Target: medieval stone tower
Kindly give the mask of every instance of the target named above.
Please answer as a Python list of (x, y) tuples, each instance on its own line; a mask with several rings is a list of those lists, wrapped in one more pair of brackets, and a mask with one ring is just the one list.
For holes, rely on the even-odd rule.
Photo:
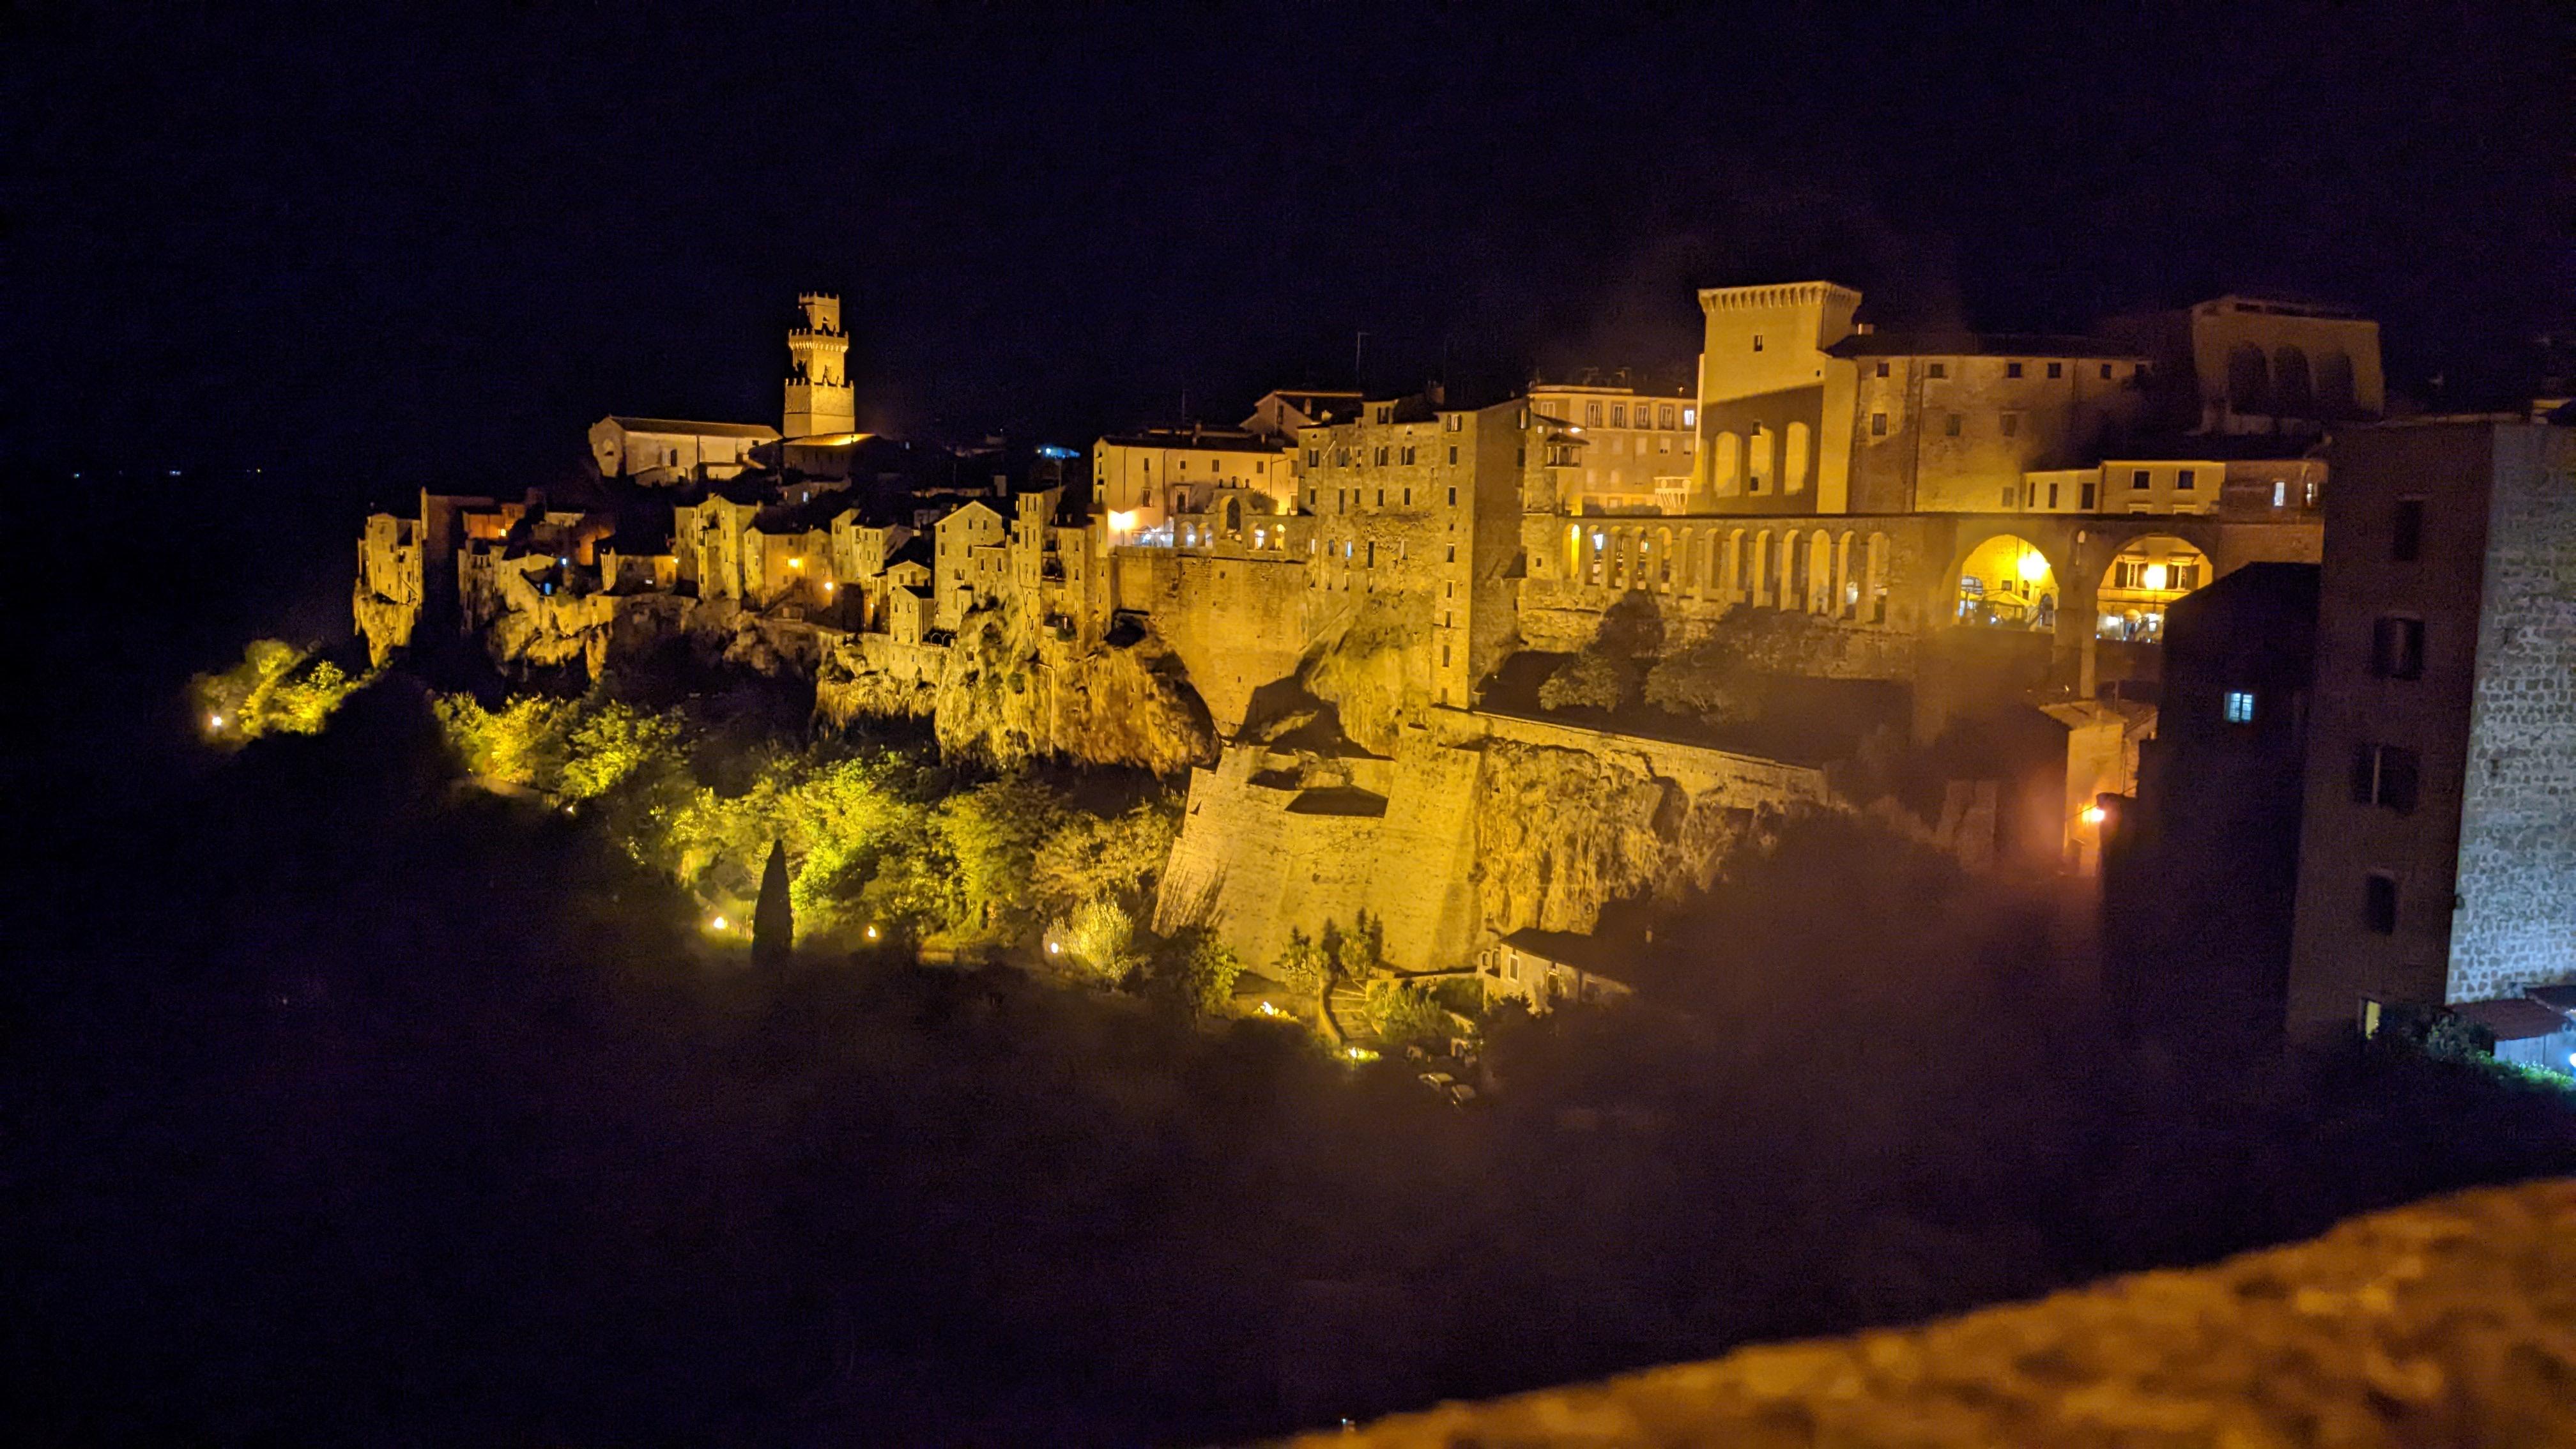
[(802, 322), (790, 331), (791, 370), (786, 380), (782, 435), (790, 439), (855, 431), (854, 394), (845, 372), (847, 338), (842, 328), (839, 298), (831, 294), (808, 293), (799, 295)]

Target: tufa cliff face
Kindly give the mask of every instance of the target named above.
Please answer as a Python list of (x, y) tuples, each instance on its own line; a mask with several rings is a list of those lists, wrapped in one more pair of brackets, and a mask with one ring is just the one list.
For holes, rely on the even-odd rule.
[(1492, 740), (1485, 745), (1472, 816), (1480, 914), (1487, 929), (1503, 935), (1527, 928), (1579, 932), (1592, 930), (1604, 905), (1647, 895), (1668, 901), (1707, 884), (1732, 845), (1756, 826), (1757, 811), (1745, 796), (1714, 789), (1697, 795), (1635, 754)]
[(1407, 721), (1419, 719), (1433, 702), (1429, 616), (1417, 601), (1406, 595), (1371, 596), (1346, 617), (1323, 626), (1299, 665), (1298, 679), (1307, 693), (1336, 707), (1342, 732), (1353, 742), (1380, 756), (1395, 754), (1400, 729)]
[(1215, 759), (1218, 744), (1207, 711), (1170, 653), (1151, 633), (1109, 640), (1066, 637), (1027, 611), (1005, 605), (969, 613), (949, 645), (911, 645), (873, 634), (840, 641), (828, 650), (817, 677), (817, 715), (843, 727), (862, 717), (932, 718), (942, 753), (1006, 768), (1046, 757), (1136, 767), (1170, 775)]

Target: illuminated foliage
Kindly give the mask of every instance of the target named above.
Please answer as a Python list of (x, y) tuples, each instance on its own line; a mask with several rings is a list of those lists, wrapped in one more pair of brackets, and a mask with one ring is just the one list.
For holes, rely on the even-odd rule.
[(1182, 928), (1156, 952), (1155, 969), (1158, 985), (1202, 1015), (1223, 1014), (1232, 1003), (1235, 984), (1245, 967), (1239, 955), (1205, 927), (1195, 925)]
[(1084, 901), (1106, 898), (1141, 911), (1168, 858), (1180, 824), (1176, 803), (1166, 796), (1139, 804), (1121, 815), (1106, 818), (1077, 811), (1066, 812), (1054, 830), (1036, 847), (1032, 867), (1032, 885), (1040, 910), (1059, 915), (1069, 914)]
[(1541, 685), (1537, 696), (1541, 707), (1550, 711), (1577, 708), (1615, 710), (1627, 698), (1633, 670), (1623, 661), (1588, 652), (1575, 656), (1552, 672)]
[(458, 694), (440, 697), (435, 710), (461, 762), (469, 772), (510, 785), (552, 792), (560, 788), (571, 747), (570, 736), (580, 708), (576, 703), (535, 695), (514, 697), (499, 712), (485, 710), (471, 695)]
[(1144, 961), (1137, 945), (1133, 920), (1123, 908), (1108, 900), (1093, 900), (1079, 908), (1060, 934), (1065, 957), (1074, 965), (1106, 984), (1122, 984)]
[(374, 673), (354, 677), (328, 659), (316, 657), (314, 651), (273, 639), (259, 639), (246, 646), (242, 661), (225, 671), (195, 675), (190, 684), (190, 701), (201, 725), (213, 739), (234, 745), (271, 733), (318, 734), (344, 699), (373, 680)]

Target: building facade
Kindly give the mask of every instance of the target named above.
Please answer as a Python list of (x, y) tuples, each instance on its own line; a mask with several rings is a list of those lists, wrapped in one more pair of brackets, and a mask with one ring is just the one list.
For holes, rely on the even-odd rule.
[(2337, 437), (2331, 449), (2316, 675), (2303, 807), (2303, 843), (2288, 1015), (2293, 1038), (2315, 1041), (2372, 1018), (2378, 1005), (2477, 1002), (2576, 979), (2576, 430), (2517, 422), (2438, 420), (2372, 427)]

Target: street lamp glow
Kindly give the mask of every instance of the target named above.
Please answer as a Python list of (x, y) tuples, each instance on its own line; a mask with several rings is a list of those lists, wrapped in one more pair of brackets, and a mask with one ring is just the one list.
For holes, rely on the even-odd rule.
[(2143, 584), (2146, 589), (2152, 591), (2160, 591), (2167, 588), (2169, 573), (2167, 566), (2162, 563), (2151, 563), (2146, 566), (2143, 572)]
[(711, 929), (720, 932), (727, 930), (729, 926), (728, 918), (720, 914), (712, 917), (709, 924)]
[(873, 923), (865, 927), (865, 938), (871, 941), (879, 939), (879, 929)]
[(1108, 526), (1113, 533), (1124, 533), (1132, 531), (1136, 525), (1137, 514), (1135, 510), (1113, 511), (1108, 514)]
[(224, 717), (220, 712), (209, 715), (209, 728), (221, 730), (224, 724)]
[(2036, 552), (2024, 552), (2018, 562), (2018, 571), (2021, 578), (2028, 582), (2036, 583), (2048, 574), (2049, 567), (2045, 557)]
[(2086, 824), (2099, 826), (2107, 817), (2107, 812), (2102, 806), (2096, 804), (2086, 808), (2082, 813), (2082, 818)]

